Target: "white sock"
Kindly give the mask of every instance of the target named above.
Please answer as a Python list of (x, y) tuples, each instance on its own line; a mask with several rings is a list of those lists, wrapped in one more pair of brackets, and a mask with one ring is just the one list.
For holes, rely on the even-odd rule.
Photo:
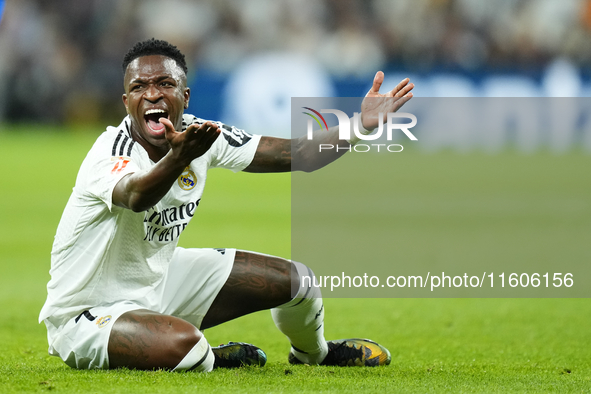
[[(302, 362), (308, 364), (318, 364), (323, 361), (329, 351), (324, 336), (324, 308), (319, 287), (313, 286), (314, 274), (309, 268), (299, 262), (293, 262), (300, 279), (300, 284), (296, 296), (289, 302), (271, 310), (273, 320), (281, 332), (286, 335), (292, 345), (291, 352)], [(311, 280), (302, 282), (302, 276), (307, 276)], [(306, 287), (301, 287), (303, 282)]]
[(200, 372), (209, 372), (213, 370), (214, 362), (215, 358), (210, 346), (203, 335), (198, 342), (187, 354), (173, 370), (174, 371), (183, 371), (192, 370)]

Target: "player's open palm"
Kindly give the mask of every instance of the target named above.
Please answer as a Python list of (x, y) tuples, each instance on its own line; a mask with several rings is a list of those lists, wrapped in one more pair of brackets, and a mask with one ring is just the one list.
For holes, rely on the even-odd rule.
[[(412, 89), (414, 88), (414, 84), (407, 78), (403, 79), (394, 89), (384, 94), (379, 93), (380, 88), (384, 80), (384, 72), (378, 71), (374, 78), (372, 87), (366, 95), (361, 106), (361, 115), (364, 128), (371, 130), (379, 126), (379, 124), (386, 121), (387, 113), (395, 112), (405, 104), (409, 100), (413, 97)], [(379, 119), (380, 112), (382, 115), (382, 119)]]
[(160, 122), (165, 125), (166, 132), (165, 136), (169, 143), (174, 156), (179, 160), (188, 164), (193, 160), (205, 154), (211, 147), (220, 134), (219, 126), (209, 121), (200, 125), (196, 124), (190, 125), (184, 133), (175, 131), (173, 124), (167, 119), (161, 117)]

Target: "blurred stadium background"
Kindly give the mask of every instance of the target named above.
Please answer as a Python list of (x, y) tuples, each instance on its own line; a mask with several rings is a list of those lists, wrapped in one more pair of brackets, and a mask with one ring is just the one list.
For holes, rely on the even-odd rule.
[(26, 122), (63, 125), (118, 124), (125, 111), (119, 100), (122, 90), (121, 57), (136, 41), (152, 37), (165, 39), (177, 45), (187, 56), (191, 71), (190, 84), (193, 94), (190, 111), (204, 118), (219, 119), (250, 131), (288, 136), (290, 96), (363, 96), (376, 70), (385, 70), (389, 86), (403, 76), (410, 76), (416, 84), (416, 95), (420, 97), (586, 97), (591, 95), (591, 0), (585, 0), (264, 0), (128, 0), (124, 1), (110, 0), (8, 0), (0, 29), (0, 123)]

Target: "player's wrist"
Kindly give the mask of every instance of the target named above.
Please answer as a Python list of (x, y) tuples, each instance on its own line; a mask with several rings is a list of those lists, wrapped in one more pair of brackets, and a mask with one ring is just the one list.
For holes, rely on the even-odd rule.
[(370, 129), (366, 129), (363, 125), (362, 118), (362, 114), (356, 114), (350, 121), (351, 128), (350, 133), (351, 139), (347, 140), (351, 146), (356, 145), (362, 139), (359, 135), (368, 135), (372, 133), (375, 129), (375, 128)]
[(191, 164), (192, 160), (181, 154), (177, 154), (172, 148), (165, 156), (161, 161), (164, 166), (171, 172), (176, 174), (177, 173), (179, 174), (183, 172), (185, 168)]

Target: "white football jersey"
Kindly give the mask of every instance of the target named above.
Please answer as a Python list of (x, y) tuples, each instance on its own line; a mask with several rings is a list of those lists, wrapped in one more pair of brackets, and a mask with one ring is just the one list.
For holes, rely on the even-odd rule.
[[(145, 212), (138, 213), (112, 205), (112, 194), (115, 186), (122, 177), (130, 173), (149, 169), (155, 165), (142, 146), (133, 140), (130, 133), (131, 120), (127, 116), (118, 127), (110, 127), (99, 137), (81, 165), (73, 190), (58, 227), (51, 254), (51, 279), (47, 285), (48, 297), (41, 311), (39, 321), (49, 318), (56, 327), (83, 311), (92, 307), (127, 300), (141, 302), (162, 279), (182, 232), (196, 212), (203, 192), (208, 168), (219, 167), (240, 171), (247, 167), (253, 159), (260, 137), (219, 123), (222, 132), (213, 145), (204, 155), (192, 161), (160, 202)], [(191, 115), (183, 115), (183, 131), (189, 124), (206, 122)]]

